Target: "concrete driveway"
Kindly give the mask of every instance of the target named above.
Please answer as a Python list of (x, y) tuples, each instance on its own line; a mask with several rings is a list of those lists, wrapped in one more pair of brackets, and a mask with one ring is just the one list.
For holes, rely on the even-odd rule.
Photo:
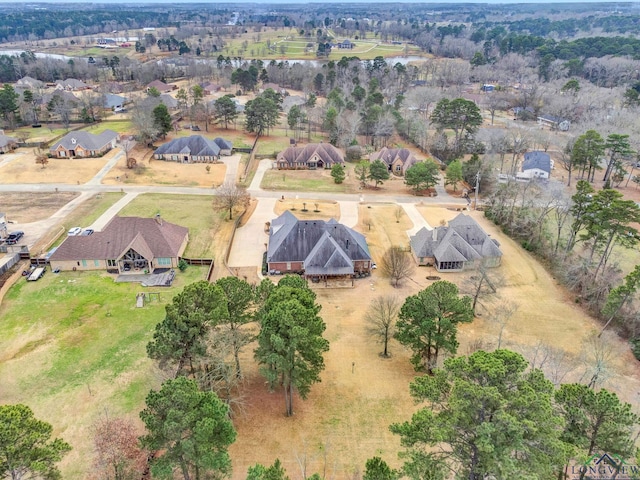
[(265, 246), (268, 242), (268, 235), (264, 232), (265, 222), (271, 221), (275, 216), (274, 210), (276, 202), (276, 198), (260, 198), (255, 210), (245, 225), (237, 229), (235, 235), (229, 257), (228, 264), (229, 268), (238, 267), (256, 266), (259, 270), (262, 265), (263, 254), (265, 251)]
[(235, 185), (237, 180), (237, 175), (241, 157), (238, 153), (230, 156), (221, 158), (221, 162), (226, 165), (226, 169), (224, 183), (226, 184)]
[(339, 201), (340, 209), (341, 216), (339, 221), (346, 226), (352, 228), (356, 226), (358, 222), (358, 208), (359, 202), (353, 201)]
[(420, 213), (416, 207), (416, 205), (412, 203), (400, 203), (400, 204), (414, 225), (412, 229), (406, 231), (409, 237), (415, 235), (421, 228), (425, 227), (429, 230), (433, 229), (432, 228)]

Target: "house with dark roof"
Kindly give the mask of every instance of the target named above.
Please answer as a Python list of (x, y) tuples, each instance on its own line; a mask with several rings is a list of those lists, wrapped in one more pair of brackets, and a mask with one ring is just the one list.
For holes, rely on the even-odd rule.
[(335, 164), (344, 165), (344, 158), (342, 153), (337, 148), (330, 144), (326, 143), (314, 143), (301, 146), (297, 146), (289, 147), (277, 155), (276, 161), (278, 169), (315, 169), (322, 168), (329, 169)]
[(416, 163), (419, 162), (418, 161), (410, 150), (403, 148), (391, 148), (383, 147), (382, 149), (371, 154), (369, 158), (370, 162), (380, 160), (387, 165), (389, 171), (398, 176), (404, 176), (406, 170)]
[(49, 258), (52, 270), (106, 270), (112, 273), (133, 273), (152, 272), (157, 269), (175, 268), (188, 243), (188, 229), (165, 221), (159, 217), (153, 218), (129, 217), (114, 217), (106, 226), (103, 231), (87, 236), (68, 236)]
[(157, 148), (154, 152), (154, 158), (159, 160), (174, 161), (182, 163), (211, 163), (217, 161), (221, 155), (231, 155), (232, 143), (219, 137), (213, 140), (204, 137), (200, 135), (191, 135), (193, 136), (177, 138)]
[(498, 242), (492, 239), (473, 218), (461, 213), (445, 226), (436, 227), (429, 231), (425, 226), (410, 238), (410, 246), (415, 259), (420, 266), (434, 266), (438, 272), (460, 271), (478, 268), (479, 266), (496, 267), (501, 263), (502, 254)]
[(352, 49), (355, 47), (355, 43), (352, 42), (348, 39), (346, 39), (341, 42), (338, 43), (337, 46), (340, 49)]
[(80, 104), (80, 99), (76, 97), (73, 93), (65, 90), (54, 90), (53, 92), (44, 94), (39, 101), (40, 105), (46, 107), (53, 101), (54, 103), (57, 102), (61, 104), (65, 103), (75, 108)]
[(269, 242), (267, 252), (267, 265), (270, 273), (274, 274), (301, 273), (307, 278), (318, 280), (338, 277), (349, 278), (370, 273), (372, 261), (365, 237), (354, 230), (339, 223), (333, 219), (328, 221), (318, 220), (299, 220), (288, 210), (272, 221), (269, 230)]
[(524, 158), (522, 166), (522, 173), (521, 177), (526, 177), (530, 179), (548, 179), (550, 175), (552, 167), (552, 162), (549, 154), (542, 151), (532, 151), (524, 153)]
[(114, 110), (123, 108), (127, 99), (123, 96), (109, 93), (104, 94), (104, 101), (103, 106), (104, 108)]
[(60, 158), (85, 157), (91, 157), (100, 156), (107, 152), (116, 146), (119, 136), (117, 132), (108, 129), (99, 134), (94, 134), (84, 131), (78, 131), (70, 132), (57, 142), (50, 147), (50, 153), (54, 156)]
[(206, 82), (200, 85), (203, 89), (205, 95), (210, 95), (214, 93), (216, 93), (222, 89), (222, 87), (218, 84), (210, 82)]
[(13, 137), (7, 136), (0, 132), (0, 153), (6, 153), (10, 152), (16, 148), (17, 148), (17, 139)]
[(152, 88), (158, 89), (157, 90), (161, 93), (166, 93), (171, 91), (177, 89), (177, 86), (172, 84), (167, 84), (159, 80), (154, 80), (147, 85), (146, 90), (148, 91)]

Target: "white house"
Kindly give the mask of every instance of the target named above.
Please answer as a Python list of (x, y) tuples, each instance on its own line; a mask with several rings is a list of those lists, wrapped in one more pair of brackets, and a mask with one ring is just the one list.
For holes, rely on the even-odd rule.
[(548, 179), (552, 168), (550, 156), (546, 152), (538, 151), (533, 151), (525, 153), (522, 168), (522, 172), (521, 177), (526, 177), (530, 179)]

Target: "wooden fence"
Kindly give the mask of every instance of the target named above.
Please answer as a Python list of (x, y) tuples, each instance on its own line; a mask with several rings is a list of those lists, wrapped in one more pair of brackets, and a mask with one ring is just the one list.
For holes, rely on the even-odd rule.
[(200, 265), (198, 266), (206, 265), (210, 265), (208, 270), (206, 280), (210, 281), (213, 274), (213, 270), (215, 265), (214, 259), (198, 258), (193, 259), (182, 257), (181, 259), (185, 261), (188, 265)]

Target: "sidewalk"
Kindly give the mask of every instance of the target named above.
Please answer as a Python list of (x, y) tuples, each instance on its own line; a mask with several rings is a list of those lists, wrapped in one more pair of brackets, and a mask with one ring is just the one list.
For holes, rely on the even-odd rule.
[(135, 192), (128, 193), (113, 205), (89, 227), (97, 231), (102, 231), (112, 218), (117, 215), (120, 211), (125, 206), (138, 196), (139, 193)]

